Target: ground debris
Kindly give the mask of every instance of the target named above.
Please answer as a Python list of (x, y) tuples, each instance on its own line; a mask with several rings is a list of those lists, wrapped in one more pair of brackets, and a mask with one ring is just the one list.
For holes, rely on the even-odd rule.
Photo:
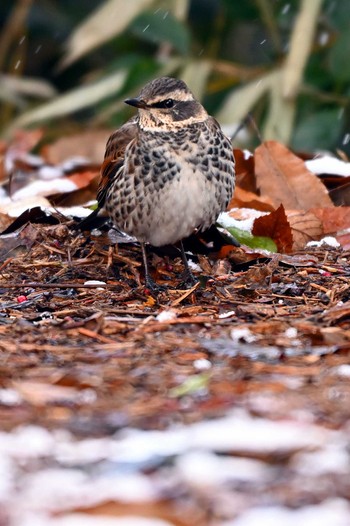
[[(116, 516), (132, 514), (177, 525), (223, 524), (243, 517), (267, 502), (282, 510), (319, 506), (345, 517), (339, 524), (350, 524), (350, 512), (344, 499), (349, 490), (348, 450), (350, 350), (350, 253), (340, 249), (314, 248), (252, 264), (248, 270), (201, 279), (192, 289), (180, 289), (182, 265), (179, 258), (153, 257), (153, 276), (169, 289), (154, 296), (145, 294), (139, 245), (122, 243), (111, 254), (103, 243), (72, 232), (69, 226), (35, 225), (29, 232), (31, 242), (19, 251), (12, 244), (0, 268), (0, 421), (0, 454), (23, 481), (18, 497), (26, 521), (35, 508), (44, 514), (43, 524), (61, 525), (56, 515)], [(128, 496), (125, 490), (106, 491), (105, 481), (112, 475), (143, 489)], [(45, 476), (47, 498), (34, 505), (27, 495), (42, 491)], [(73, 480), (78, 488), (75, 499), (66, 498)], [(19, 455), (10, 442), (29, 445)], [(17, 526), (16, 513), (10, 508), (11, 525)], [(213, 257), (204, 265), (207, 270), (216, 265)]]

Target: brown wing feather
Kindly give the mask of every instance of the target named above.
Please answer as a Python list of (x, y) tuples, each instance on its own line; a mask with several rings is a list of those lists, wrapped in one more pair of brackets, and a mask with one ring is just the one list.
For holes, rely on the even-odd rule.
[(110, 136), (107, 142), (104, 160), (101, 169), (101, 175), (97, 195), (97, 199), (99, 207), (103, 207), (107, 192), (111, 184), (118, 175), (118, 171), (122, 168), (124, 161), (125, 151), (130, 142), (136, 137), (137, 129), (136, 119), (132, 118)]

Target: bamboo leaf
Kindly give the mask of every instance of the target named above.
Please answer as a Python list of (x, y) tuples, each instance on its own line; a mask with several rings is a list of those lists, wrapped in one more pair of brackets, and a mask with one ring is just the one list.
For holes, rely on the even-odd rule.
[(67, 51), (58, 67), (62, 68), (66, 67), (85, 55), (90, 51), (96, 48), (122, 32), (137, 15), (154, 3), (154, 0), (134, 0), (125, 2), (125, 0), (107, 0), (79, 25), (70, 37), (66, 45)]
[(118, 72), (90, 85), (77, 88), (67, 93), (56, 98), (51, 102), (44, 104), (33, 110), (27, 112), (23, 114), (11, 124), (11, 128), (8, 132), (15, 128), (21, 127), (48, 120), (55, 117), (60, 117), (77, 111), (90, 106), (119, 91), (123, 85), (126, 75), (126, 71), (118, 71)]
[(225, 100), (223, 105), (216, 116), (220, 123), (229, 125), (240, 122), (266, 93), (279, 78), (279, 71), (277, 70), (261, 76), (241, 88), (236, 89), (231, 92)]

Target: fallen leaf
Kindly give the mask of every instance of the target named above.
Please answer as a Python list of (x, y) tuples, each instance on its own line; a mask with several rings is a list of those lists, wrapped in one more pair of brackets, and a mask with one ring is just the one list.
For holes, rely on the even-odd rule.
[(343, 230), (350, 228), (350, 206), (348, 207), (338, 207), (316, 208), (312, 208), (310, 211), (321, 221), (323, 228), (324, 234), (335, 234)]
[(64, 162), (68, 158), (75, 158), (78, 156), (88, 159), (93, 163), (101, 163), (103, 159), (107, 140), (112, 131), (110, 130), (89, 130), (78, 134), (76, 134), (62, 137), (54, 143), (46, 145), (42, 148), (41, 153), (46, 161), (54, 165)]
[(236, 182), (238, 186), (247, 191), (257, 194), (256, 180), (255, 177), (255, 170), (254, 155), (248, 151), (239, 149), (234, 149), (235, 164), (236, 178)]
[(295, 155), (285, 146), (275, 141), (266, 141), (257, 148), (255, 152), (255, 171), (257, 184), (262, 196), (268, 196), (276, 208), (282, 203), (286, 209), (297, 210), (308, 210), (313, 207), (332, 207), (332, 202), (325, 187), (318, 177), (307, 169), (304, 161)]
[(288, 221), (283, 205), (280, 205), (274, 212), (256, 219), (253, 226), (252, 233), (255, 236), (262, 236), (271, 238), (275, 243), (279, 252), (291, 252), (293, 245), (293, 238), (290, 224)]
[(312, 211), (304, 212), (299, 210), (287, 212), (288, 221), (292, 230), (293, 242), (293, 250), (298, 250), (304, 248), (309, 241), (318, 240), (325, 234), (321, 221)]
[[(337, 179), (344, 183), (334, 188), (334, 184), (332, 190), (330, 190), (329, 194), (332, 199), (333, 203), (337, 206), (350, 206), (350, 177), (342, 178), (338, 177)], [(329, 182), (329, 178), (322, 178), (325, 184)], [(328, 188), (330, 186), (327, 184)]]
[(75, 402), (79, 394), (79, 391), (71, 387), (60, 386), (42, 382), (27, 380), (20, 380), (12, 382), (12, 386), (21, 396), (27, 402), (36, 406), (44, 406), (51, 403)]
[(233, 208), (251, 208), (262, 211), (267, 212), (272, 212), (275, 208), (271, 201), (268, 197), (260, 197), (255, 193), (245, 190), (241, 187), (237, 186), (233, 197), (229, 205), (228, 210), (230, 210)]
[(337, 240), (342, 246), (344, 250), (350, 250), (350, 233), (345, 233), (347, 234), (342, 234), (337, 236)]

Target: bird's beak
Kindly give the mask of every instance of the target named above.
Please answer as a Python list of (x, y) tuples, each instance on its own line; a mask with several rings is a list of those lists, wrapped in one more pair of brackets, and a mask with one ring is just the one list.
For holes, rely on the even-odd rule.
[(134, 98), (132, 99), (128, 99), (124, 101), (127, 104), (135, 107), (138, 108), (144, 109), (147, 108), (147, 105), (145, 101), (139, 98)]

